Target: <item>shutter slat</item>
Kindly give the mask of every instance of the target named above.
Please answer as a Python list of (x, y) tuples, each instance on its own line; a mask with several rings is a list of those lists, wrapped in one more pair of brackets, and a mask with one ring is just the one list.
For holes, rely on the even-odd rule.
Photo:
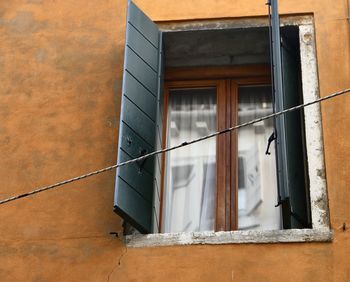
[[(153, 192), (146, 188), (153, 185), (153, 177), (148, 172), (143, 169), (136, 163), (132, 163), (131, 165), (120, 167), (118, 176), (124, 180), (131, 187), (142, 196), (149, 202), (153, 202)], [(121, 150), (119, 153), (118, 159), (121, 163), (129, 160), (132, 158)]]
[(125, 123), (131, 128), (141, 137), (146, 141), (153, 147), (155, 140), (155, 123), (143, 112), (130, 101), (128, 99), (124, 99), (124, 103), (123, 104), (124, 110), (122, 118)]
[[(121, 132), (122, 134), (120, 144), (120, 148), (126, 153), (133, 158), (135, 158), (139, 157), (142, 150), (146, 149), (148, 153), (149, 152), (151, 152), (155, 149), (152, 147), (146, 142), (142, 139), (131, 129), (125, 124), (122, 124), (123, 128)], [(148, 173), (153, 174), (154, 170), (154, 157), (151, 157), (146, 159), (144, 164), (144, 168)]]
[(159, 38), (158, 33), (159, 31), (157, 25), (152, 22), (134, 3), (130, 2), (129, 3), (129, 16), (128, 21), (148, 40), (156, 47), (160, 46), (159, 45)]
[(138, 82), (133, 76), (126, 72), (125, 75), (125, 83), (129, 86), (125, 91), (124, 95), (126, 95), (131, 101), (145, 112), (155, 123), (156, 119), (156, 97), (152, 95), (149, 91)]
[[(149, 233), (151, 230), (152, 212), (152, 204), (144, 199), (142, 196), (133, 189), (122, 179), (118, 177), (116, 183), (118, 189), (118, 193), (116, 198), (115, 196), (115, 211), (117, 212), (126, 220), (141, 232), (144, 233)], [(149, 211), (151, 212), (144, 212)]]
[(157, 95), (157, 73), (148, 65), (133, 51), (128, 47), (126, 47), (125, 68), (128, 72), (134, 76), (137, 80), (151, 92), (155, 95)]
[(128, 44), (129, 47), (139, 56), (149, 65), (150, 65), (155, 72), (157, 72), (158, 64), (158, 49), (153, 46), (150, 42), (144, 40), (144, 38), (134, 27), (129, 24), (129, 31), (127, 40)]

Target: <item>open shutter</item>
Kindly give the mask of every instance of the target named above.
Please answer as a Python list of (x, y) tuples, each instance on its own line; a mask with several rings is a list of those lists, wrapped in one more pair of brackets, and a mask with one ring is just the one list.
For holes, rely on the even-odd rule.
[[(157, 137), (158, 126), (160, 122), (159, 105), (161, 94), (161, 34), (158, 28), (135, 4), (129, 1), (127, 18), (125, 51), (121, 109), (118, 151), (118, 164), (156, 150), (161, 144)], [(114, 211), (141, 233), (148, 233), (157, 231), (158, 224), (156, 217), (159, 213), (159, 202), (158, 191), (155, 191), (159, 180), (156, 174), (160, 175), (157, 158), (148, 158), (143, 162), (130, 164), (117, 169), (114, 204)]]
[[(307, 228), (311, 226), (308, 213), (308, 201), (306, 165), (305, 155), (304, 121), (302, 111), (296, 111), (276, 117), (276, 131), (277, 137), (276, 144), (276, 148), (278, 179), (279, 195), (283, 213), (283, 224), (284, 228)], [(272, 27), (274, 76), (275, 106), (276, 111), (280, 111), (301, 104), (302, 98), (300, 83), (300, 59), (298, 53), (295, 48), (289, 47), (286, 39), (281, 40), (277, 0), (271, 0), (272, 16)]]
[[(310, 217), (308, 213), (308, 185), (306, 150), (304, 128), (304, 118), (303, 111), (298, 110), (286, 114), (284, 120), (284, 128), (280, 129), (285, 136), (286, 157), (288, 166), (286, 173), (289, 196), (289, 203), (290, 207), (285, 216), (286, 220), (286, 227), (295, 228), (306, 228), (311, 226), (309, 221)], [(284, 109), (292, 107), (303, 103), (301, 86), (300, 71), (300, 58), (299, 53), (294, 46), (289, 45), (286, 37), (282, 36), (281, 46), (282, 66), (283, 90), (283, 101)]]

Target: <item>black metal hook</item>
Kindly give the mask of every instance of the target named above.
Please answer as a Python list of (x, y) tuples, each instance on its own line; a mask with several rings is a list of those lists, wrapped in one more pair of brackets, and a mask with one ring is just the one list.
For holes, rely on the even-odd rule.
[(266, 155), (271, 155), (270, 150), (269, 152), (271, 144), (275, 139), (276, 141), (277, 137), (275, 133), (276, 132), (273, 132), (268, 139), (268, 143), (267, 148), (265, 152)]

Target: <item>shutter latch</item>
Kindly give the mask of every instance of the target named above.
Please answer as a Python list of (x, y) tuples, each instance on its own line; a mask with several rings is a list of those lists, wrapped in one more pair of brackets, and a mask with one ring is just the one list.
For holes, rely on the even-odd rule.
[(128, 137), (127, 135), (126, 140), (129, 147), (132, 143), (132, 138), (129, 136)]
[(270, 146), (273, 141), (277, 139), (275, 132), (273, 132), (268, 139), (268, 143), (267, 148), (265, 153), (266, 155), (270, 155), (271, 154), (269, 150), (270, 150)]

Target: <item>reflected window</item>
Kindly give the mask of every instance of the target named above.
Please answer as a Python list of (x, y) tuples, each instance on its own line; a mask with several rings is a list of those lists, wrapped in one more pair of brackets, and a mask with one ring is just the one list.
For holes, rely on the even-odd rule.
[[(216, 139), (212, 138), (199, 143), (172, 151), (168, 153), (166, 163), (166, 181), (164, 219), (164, 232), (199, 231), (214, 230), (216, 189)], [(168, 131), (167, 146), (171, 147), (180, 143), (200, 137), (216, 131), (217, 130), (216, 121), (216, 88), (203, 88), (201, 89), (183, 89), (171, 90), (169, 94), (168, 119)]]
[[(274, 130), (273, 125), (273, 119), (269, 119), (238, 130), (238, 181), (239, 185), (238, 194), (238, 229), (268, 229), (280, 229), (281, 225), (280, 213), (279, 209), (275, 207), (277, 200), (276, 163), (274, 157), (274, 146), (271, 146), (272, 155), (266, 155), (265, 152), (268, 138)], [(240, 124), (272, 113), (273, 112), (270, 86), (244, 86), (238, 88), (238, 123)]]

